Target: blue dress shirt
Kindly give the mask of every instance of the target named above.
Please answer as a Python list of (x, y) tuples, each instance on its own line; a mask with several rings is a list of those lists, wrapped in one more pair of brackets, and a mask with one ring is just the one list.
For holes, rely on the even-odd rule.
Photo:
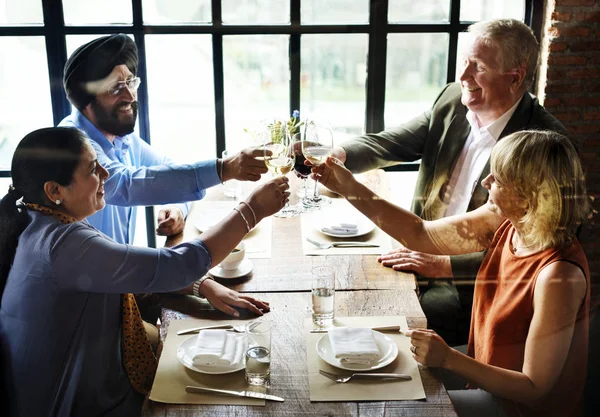
[[(104, 209), (87, 218), (90, 224), (118, 242), (133, 244), (136, 215), (136, 208), (131, 206), (144, 206), (190, 202), (204, 198), (206, 189), (220, 183), (215, 160), (204, 161), (191, 164), (176, 164), (168, 158), (159, 155), (145, 142), (135, 132), (115, 139), (113, 144), (78, 110), (74, 109), (72, 113), (60, 122), (59, 126), (77, 127), (86, 133), (97, 154), (98, 162), (111, 174), (105, 183), (105, 199), (107, 204)], [(190, 204), (177, 204), (185, 217), (188, 213)]]
[(122, 364), (121, 351), (121, 293), (170, 292), (186, 287), (207, 271), (212, 261), (210, 254), (202, 241), (196, 239), (173, 248), (151, 249), (118, 244), (84, 222), (62, 224), (52, 216), (29, 211), (31, 222), (20, 236), (15, 256), (0, 303), (0, 339), (1, 377), (9, 392), (11, 416), (134, 416), (140, 414), (143, 397), (133, 390)]

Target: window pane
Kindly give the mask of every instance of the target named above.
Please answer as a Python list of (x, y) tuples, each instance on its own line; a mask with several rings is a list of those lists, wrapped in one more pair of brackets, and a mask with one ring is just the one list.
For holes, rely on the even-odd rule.
[[(133, 208), (137, 211), (133, 245), (141, 247), (148, 247), (147, 231), (146, 226), (146, 212), (144, 206), (137, 206)], [(157, 247), (164, 247), (164, 240), (161, 245), (157, 243)], [(158, 239), (161, 236), (156, 236), (158, 241)]]
[(36, 129), (53, 126), (52, 108), (44, 37), (8, 37), (0, 37), (0, 56), (18, 58), (16, 59), (3, 59), (0, 68), (0, 130), (0, 169), (9, 169), (14, 150), (18, 142), (28, 133)]
[(34, 24), (43, 24), (43, 17), (42, 4), (41, 0), (0, 0), (0, 25), (11, 25)]
[(367, 24), (369, 21), (369, 0), (355, 0), (351, 1), (343, 0), (303, 0), (301, 3), (301, 20), (302, 24)]
[(238, 24), (242, 25), (253, 24), (286, 24), (290, 23), (290, 0), (222, 0), (222, 21), (226, 24)]
[[(12, 184), (12, 179), (10, 178), (0, 177), (0, 199), (1, 199), (7, 194), (9, 186), (10, 185)], [(11, 154), (11, 159), (12, 157), (12, 152)]]
[(107, 35), (67, 35), (66, 38), (67, 58), (80, 46), (93, 40)]
[(211, 0), (197, 0), (193, 1), (187, 0), (143, 0), (143, 19), (145, 23), (150, 24), (196, 23), (209, 23), (212, 21)]
[(460, 21), (476, 21), (501, 18), (513, 18), (523, 20), (525, 11), (525, 0), (461, 0), (460, 9)]
[(364, 125), (366, 93), (365, 89), (367, 61), (368, 35), (364, 34), (331, 34), (319, 35), (303, 35), (301, 39), (301, 117), (312, 117), (328, 120), (334, 130), (336, 143), (364, 132)]
[(244, 133), (244, 129), (252, 129), (262, 120), (289, 117), (289, 62), (288, 55), (289, 35), (253, 35), (249, 36), (223, 36), (225, 113), (227, 149), (235, 151), (252, 144)]
[(408, 22), (438, 21), (449, 22), (450, 0), (422, 0), (418, 1), (412, 0), (389, 0), (388, 19), (389, 23)]
[(63, 7), (64, 19), (66, 25), (93, 25), (116, 24), (132, 24), (132, 4), (131, 0), (105, 0), (101, 1), (95, 0), (63, 0)]
[(179, 162), (191, 162), (215, 157), (216, 153), (214, 95), (212, 41), (210, 35), (147, 35), (146, 40), (146, 47), (149, 105), (149, 113), (152, 147), (162, 154), (170, 157)]
[(385, 123), (386, 128), (394, 127), (416, 116), (429, 108), (446, 82), (449, 35), (442, 33), (431, 33), (427, 34), (388, 34), (386, 81)]

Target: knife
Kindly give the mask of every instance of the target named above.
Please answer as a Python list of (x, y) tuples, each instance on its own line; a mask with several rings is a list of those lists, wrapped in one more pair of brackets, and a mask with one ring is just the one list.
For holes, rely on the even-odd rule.
[[(398, 325), (392, 325), (390, 326), (379, 326), (370, 328), (373, 330), (380, 331), (397, 331), (400, 333), (402, 333), (401, 327)], [(311, 333), (326, 333), (333, 328), (315, 328), (308, 331)], [(342, 327), (348, 327), (346, 326), (339, 326)]]
[(245, 397), (275, 401), (281, 402), (286, 401), (282, 398), (277, 396), (250, 391), (241, 391), (225, 390), (209, 388), (193, 386), (186, 386), (186, 392), (191, 393), (213, 393), (217, 394), (234, 396)]

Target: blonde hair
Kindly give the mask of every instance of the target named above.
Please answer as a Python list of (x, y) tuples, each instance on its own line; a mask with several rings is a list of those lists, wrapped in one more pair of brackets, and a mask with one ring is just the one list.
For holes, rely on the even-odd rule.
[(511, 134), (499, 141), (493, 149), (491, 157), (491, 172), (497, 180), (513, 190), (517, 196), (523, 198), (528, 204), (527, 212), (520, 220), (524, 233), (523, 238), (528, 244), (537, 245), (544, 249), (559, 246), (570, 241), (579, 225), (586, 219), (589, 211), (589, 202), (586, 192), (585, 181), (579, 156), (571, 141), (559, 133), (548, 131), (522, 131)]
[(523, 83), (523, 89), (526, 90), (531, 86), (539, 64), (539, 53), (540, 47), (531, 29), (521, 21), (514, 19), (498, 19), (494, 20), (478, 22), (469, 26), (468, 32), (481, 39), (488, 44), (495, 46), (499, 52), (498, 59), (503, 72), (514, 68), (526, 67), (526, 73)]

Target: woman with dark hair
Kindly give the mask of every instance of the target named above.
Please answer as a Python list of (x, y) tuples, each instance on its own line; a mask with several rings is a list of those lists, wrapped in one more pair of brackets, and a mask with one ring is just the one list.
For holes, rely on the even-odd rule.
[(581, 415), (587, 362), (590, 289), (590, 277), (586, 258), (575, 236), (575, 230), (586, 218), (589, 206), (579, 157), (571, 142), (557, 132), (523, 131), (505, 137), (494, 146), (491, 157), (491, 173), (482, 183), (490, 191), (487, 204), (471, 212), (434, 221), (427, 221), (380, 198), (354, 179), (351, 173), (336, 158), (329, 158), (324, 166), (312, 169), (322, 174), (321, 182), (342, 196), (377, 223), (381, 228), (408, 248), (426, 253), (453, 255), (488, 250), (477, 275), (467, 355), (451, 348), (433, 330), (410, 330), (412, 356), (420, 363), (448, 371), (476, 389), (448, 391), (459, 416), (529, 416), (560, 417)]
[[(184, 288), (221, 261), (260, 220), (280, 210), (288, 199), (286, 178), (277, 178), (259, 187), (225, 219), (195, 240), (167, 249), (140, 248), (116, 243), (89, 225), (84, 218), (105, 207), (103, 183), (109, 174), (97, 162), (95, 151), (81, 132), (74, 128), (46, 128), (29, 133), (18, 145), (13, 157), (11, 171), (13, 184), (0, 203), (0, 339), (2, 379), (10, 400), (10, 416), (82, 416), (97, 415), (112, 416), (139, 415), (142, 402), (151, 385), (156, 367), (156, 362), (133, 296), (125, 293), (168, 292)], [(260, 313), (261, 309), (268, 310), (268, 304), (236, 293), (209, 279), (199, 283), (199, 291), (210, 300)]]

